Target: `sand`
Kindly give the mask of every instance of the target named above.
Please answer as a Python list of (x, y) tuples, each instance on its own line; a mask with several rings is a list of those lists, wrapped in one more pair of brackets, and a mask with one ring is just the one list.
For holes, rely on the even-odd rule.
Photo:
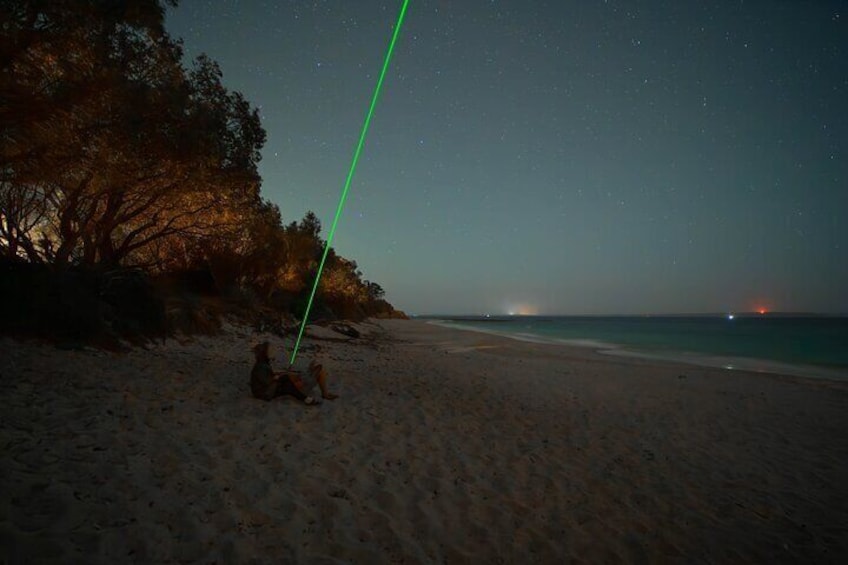
[(562, 563), (632, 562), (637, 563), (848, 563), (848, 384), (600, 356), (589, 350), (520, 342), (500, 337), (448, 329), (417, 321), (383, 321), (359, 324), (365, 337), (353, 340), (323, 328), (304, 341), (305, 355), (318, 342), (338, 400), (312, 409), (285, 397), (266, 403), (249, 397), (250, 346), (267, 338), (280, 359), (280, 338), (229, 325), (221, 336), (174, 339), (119, 353), (91, 349), (65, 350), (37, 342), (0, 339), (0, 485), (0, 561), (11, 563)]

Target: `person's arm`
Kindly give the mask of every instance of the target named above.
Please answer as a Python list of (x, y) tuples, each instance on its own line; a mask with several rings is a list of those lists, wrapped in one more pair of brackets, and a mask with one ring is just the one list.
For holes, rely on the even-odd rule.
[(277, 371), (273, 373), (273, 379), (276, 381), (283, 379), (288, 377), (289, 372), (288, 370), (284, 370), (282, 371)]
[(286, 378), (301, 391), (303, 390), (303, 383), (299, 375), (295, 371), (289, 370), (284, 371), (274, 373), (275, 380)]

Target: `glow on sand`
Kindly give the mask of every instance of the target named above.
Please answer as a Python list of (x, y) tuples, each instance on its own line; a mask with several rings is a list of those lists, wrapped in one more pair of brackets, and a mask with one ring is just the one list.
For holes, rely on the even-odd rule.
[(328, 236), (320, 263), (301, 323), (290, 361), (290, 366), (294, 364), (301, 339), (306, 326), (313, 301), (316, 293), (327, 256), (334, 236), (338, 221), (345, 203), (350, 185), (363, 145), (382, 85), (407, 8), (409, 0), (404, 0), (384, 61), (371, 101), (344, 185), (332, 224)]

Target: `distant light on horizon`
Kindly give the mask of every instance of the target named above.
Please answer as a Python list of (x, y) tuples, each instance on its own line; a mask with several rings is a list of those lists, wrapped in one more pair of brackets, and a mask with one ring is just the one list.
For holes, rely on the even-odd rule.
[(535, 306), (528, 304), (516, 304), (511, 306), (506, 309), (509, 316), (527, 316), (538, 315), (539, 309)]
[(751, 312), (761, 315), (767, 314), (775, 309), (775, 305), (773, 301), (766, 297), (761, 296), (754, 299), (751, 304)]

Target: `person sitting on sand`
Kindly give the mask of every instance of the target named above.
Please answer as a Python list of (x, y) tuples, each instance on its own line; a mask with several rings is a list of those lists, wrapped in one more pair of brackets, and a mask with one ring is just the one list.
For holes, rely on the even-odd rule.
[[(253, 347), (255, 362), (251, 372), (251, 390), (254, 397), (268, 401), (278, 396), (287, 395), (293, 396), (308, 405), (316, 405), (321, 403), (317, 399), (307, 394), (315, 385), (307, 386), (296, 372), (291, 370), (280, 372), (274, 372), (272, 368), (268, 342), (262, 342)], [(331, 400), (338, 398), (338, 396), (329, 392), (327, 388), (327, 372), (314, 358), (310, 363), (307, 371), (318, 385), (324, 399)], [(316, 348), (316, 355), (320, 349)]]

